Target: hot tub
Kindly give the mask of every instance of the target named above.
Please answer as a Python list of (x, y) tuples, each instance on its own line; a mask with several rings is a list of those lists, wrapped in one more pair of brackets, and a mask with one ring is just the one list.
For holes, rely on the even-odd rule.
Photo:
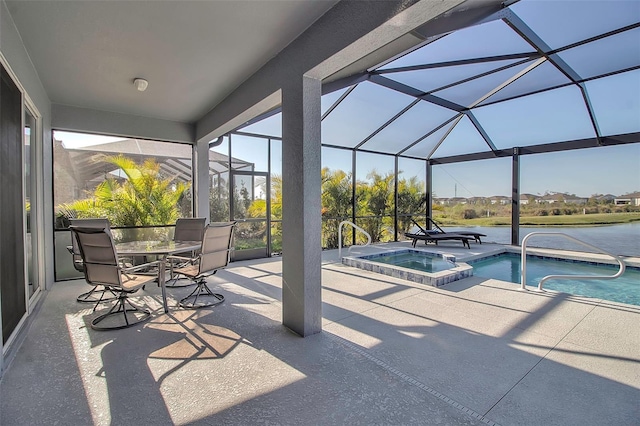
[(444, 255), (423, 251), (407, 249), (368, 255), (343, 257), (342, 263), (346, 265), (422, 284), (438, 287), (454, 281), (468, 277), (473, 275), (473, 268), (466, 263), (456, 262), (455, 257), (451, 255)]

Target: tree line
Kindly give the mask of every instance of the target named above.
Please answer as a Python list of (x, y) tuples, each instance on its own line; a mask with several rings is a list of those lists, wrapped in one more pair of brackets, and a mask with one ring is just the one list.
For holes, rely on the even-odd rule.
[[(161, 170), (160, 164), (151, 158), (139, 163), (123, 155), (103, 156), (100, 160), (111, 165), (122, 173), (110, 174), (82, 199), (59, 205), (56, 210), (59, 229), (68, 226), (68, 218), (106, 217), (114, 227), (137, 227), (173, 224), (178, 218), (190, 215), (191, 193), (190, 184), (165, 175)], [(364, 180), (357, 180), (353, 191), (353, 178), (351, 173), (323, 168), (321, 172), (322, 194), (322, 208), (319, 213), (322, 217), (323, 247), (328, 248), (338, 247), (338, 225), (343, 220), (352, 220), (354, 192), (356, 222), (370, 234), (373, 242), (393, 240), (394, 236), (395, 176), (393, 172), (383, 173), (372, 170)], [(397, 204), (399, 215), (399, 228), (407, 231), (411, 226), (410, 215), (424, 212), (426, 199), (423, 182), (414, 176), (406, 178), (399, 175)], [(242, 185), (235, 190), (233, 201), (234, 219), (266, 218), (267, 207), (265, 199), (253, 199), (250, 193), (253, 189)], [(230, 218), (229, 182), (222, 177), (218, 177), (210, 187), (210, 211), (211, 221), (224, 221)], [(264, 193), (271, 191), (271, 215), (274, 252), (281, 249), (282, 193), (282, 176), (271, 177), (271, 188), (262, 188)], [(238, 228), (240, 239), (264, 244), (266, 237), (266, 222), (255, 221)], [(343, 244), (348, 246), (352, 242), (351, 228), (346, 228), (343, 237)]]
[[(100, 159), (123, 173), (110, 174), (82, 199), (59, 205), (57, 209), (57, 219), (63, 222), (58, 227), (66, 227), (69, 218), (106, 217), (115, 227), (138, 227), (174, 224), (178, 218), (191, 215), (191, 185), (162, 173), (159, 163), (152, 159), (138, 163), (122, 154)], [(395, 210), (397, 206), (398, 236), (412, 228), (411, 218), (423, 216), (426, 210), (425, 184), (415, 176), (404, 177), (400, 171), (397, 181), (397, 199), (395, 190), (396, 178), (393, 172), (381, 173), (374, 169), (367, 174), (365, 179), (358, 179), (354, 182), (352, 174), (341, 170), (333, 170), (326, 167), (321, 170), (321, 194), (322, 240), (324, 248), (338, 248), (338, 226), (342, 220), (352, 220), (355, 212), (356, 224), (369, 233), (373, 242), (393, 241), (396, 233)], [(266, 228), (267, 206), (266, 199), (252, 196), (254, 188), (248, 188), (246, 182), (234, 189), (234, 196), (229, 198), (229, 182), (220, 175), (210, 187), (210, 221), (226, 221), (230, 219), (230, 199), (233, 200), (234, 219), (250, 219), (238, 227), (238, 249), (265, 246), (268, 231), (272, 237), (272, 252), (281, 251), (282, 215), (282, 176), (273, 175), (269, 189), (263, 181), (261, 191), (264, 195), (270, 190), (271, 200), (270, 207), (272, 230)], [(521, 215), (534, 216), (584, 214), (636, 210), (635, 206), (616, 206), (591, 200), (582, 206), (565, 203), (520, 205)], [(510, 217), (511, 205), (463, 205), (444, 206), (437, 204), (433, 206), (435, 217), (465, 221), (481, 217)], [(345, 227), (342, 246), (349, 246), (353, 240), (352, 227)], [(357, 232), (355, 241), (362, 242), (367, 239)]]

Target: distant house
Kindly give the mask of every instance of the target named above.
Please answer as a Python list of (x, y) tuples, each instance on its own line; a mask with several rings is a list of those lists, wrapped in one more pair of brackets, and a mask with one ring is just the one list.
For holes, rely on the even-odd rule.
[(522, 205), (526, 205), (533, 201), (536, 202), (537, 202), (537, 196), (536, 196), (532, 194), (525, 193), (520, 195), (519, 203)]
[(564, 194), (558, 193), (553, 193), (551, 194), (546, 194), (541, 197), (540, 200), (541, 203), (545, 203), (552, 204), (558, 202), (564, 202), (565, 198), (564, 199)]
[(612, 194), (597, 194), (591, 197), (591, 199), (601, 203), (613, 203), (617, 197)]
[(511, 198), (510, 197), (502, 196), (491, 196), (493, 197), (489, 197), (490, 202), (492, 205), (499, 204), (503, 205), (510, 204), (511, 200)]
[(467, 204), (467, 199), (463, 197), (454, 197), (449, 199), (449, 204)]
[(467, 204), (467, 199), (463, 197), (453, 197), (449, 198), (435, 198), (433, 203), (437, 203), (441, 205), (448, 205), (463, 204)]
[(446, 198), (434, 198), (433, 201), (434, 204), (444, 205), (448, 204), (447, 201), (449, 200)]
[(586, 204), (589, 198), (579, 197), (571, 194), (563, 193), (552, 193), (550, 194), (546, 194), (540, 198), (540, 203), (546, 203), (550, 204), (557, 203), (582, 204)]
[(588, 198), (573, 196), (572, 194), (571, 196), (567, 196), (565, 199), (565, 203), (578, 204), (585, 204), (588, 202)]
[[(532, 203), (547, 204), (559, 203), (578, 204), (586, 204), (590, 198), (580, 197), (571, 194), (563, 193), (549, 193), (542, 196), (529, 193), (522, 193), (519, 198), (519, 205), (527, 205)], [(495, 205), (507, 205), (511, 203), (511, 197), (498, 195), (489, 197), (474, 197), (466, 198), (462, 197), (440, 198), (434, 198), (432, 203), (442, 205), (484, 205), (488, 204)], [(620, 205), (631, 204), (636, 206), (640, 206), (640, 192), (635, 193), (616, 198), (614, 195), (609, 194), (605, 195), (594, 195), (591, 198), (600, 201), (615, 202)]]
[(626, 194), (615, 198), (614, 200), (614, 204), (617, 205), (625, 205), (640, 206), (640, 192), (633, 192), (635, 193)]
[(486, 200), (486, 198), (484, 197), (472, 197), (467, 199), (467, 203), (473, 205), (480, 205), (485, 204)]

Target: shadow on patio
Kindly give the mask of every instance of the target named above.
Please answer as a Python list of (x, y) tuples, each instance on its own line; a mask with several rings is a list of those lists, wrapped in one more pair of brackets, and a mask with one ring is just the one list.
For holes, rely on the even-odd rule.
[(208, 280), (227, 296), (224, 304), (212, 309), (188, 311), (174, 307), (184, 289), (169, 291), (174, 300), (167, 315), (161, 313), (158, 288), (148, 289), (140, 295), (155, 311), (152, 320), (137, 327), (111, 332), (95, 332), (88, 325), (92, 310), (75, 302), (75, 295), (86, 286), (80, 281), (57, 283), (49, 294), (1, 384), (1, 424), (180, 424), (246, 424), (262, 422), (284, 424), (488, 424), (634, 424), (640, 414), (637, 402), (640, 398), (640, 338), (631, 331), (640, 318), (639, 309), (568, 296), (514, 291), (512, 284), (472, 277), (436, 289), (331, 263), (323, 265), (323, 332), (301, 340), (282, 327), (280, 295), (281, 259), (268, 259), (235, 263)]

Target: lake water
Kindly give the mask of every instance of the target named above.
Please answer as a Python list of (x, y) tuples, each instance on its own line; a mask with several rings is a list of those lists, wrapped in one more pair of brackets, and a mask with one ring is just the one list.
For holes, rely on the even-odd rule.
[[(533, 232), (551, 232), (564, 233), (585, 242), (617, 255), (632, 256), (640, 256), (640, 223), (586, 227), (520, 227), (520, 243), (527, 234)], [(530, 238), (527, 243), (527, 247), (535, 247), (582, 251), (587, 252), (597, 252), (587, 247), (562, 237), (535, 236)], [(446, 232), (452, 232), (456, 230), (465, 230), (483, 233), (488, 236), (481, 238), (483, 242), (493, 242), (503, 244), (511, 244), (511, 227), (444, 227)]]

